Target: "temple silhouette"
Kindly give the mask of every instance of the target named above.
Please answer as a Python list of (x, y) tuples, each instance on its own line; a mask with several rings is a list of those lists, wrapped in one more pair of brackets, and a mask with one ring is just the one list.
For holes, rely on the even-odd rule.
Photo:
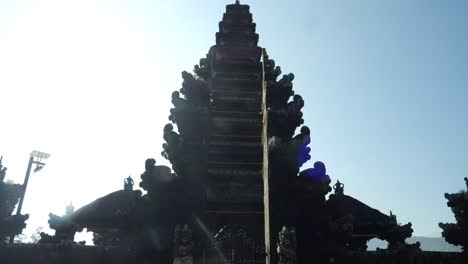
[[(294, 73), (284, 74), (263, 48), (258, 46), (259, 39), (249, 6), (237, 2), (227, 6), (216, 36), (216, 43), (190, 72), (182, 72), (182, 88), (172, 93), (169, 123), (164, 128), (161, 157), (170, 161), (172, 168), (158, 165), (157, 159), (146, 159), (139, 186), (147, 193), (134, 189), (134, 180), (130, 177), (124, 179), (122, 188), (63, 216), (50, 214), (49, 225), (55, 234), (41, 233), (39, 244), (23, 244), (2, 242), (0, 246), (0, 263), (150, 263), (199, 264), (341, 263), (467, 263), (465, 253), (425, 252), (420, 249), (420, 243), (408, 244), (404, 241), (411, 236), (413, 231), (411, 223), (400, 224), (394, 213), (385, 214), (346, 194), (344, 182), (330, 180), (324, 163), (316, 161), (311, 168), (302, 168), (310, 159), (310, 129), (304, 125), (303, 113), (304, 99), (293, 91)], [(4, 173), (0, 189), (0, 235), (6, 239), (21, 233), (28, 215), (12, 215), (21, 193), (21, 185), (3, 183)], [(456, 209), (458, 224), (441, 224), (448, 241), (458, 245), (466, 244), (467, 194), (445, 196)], [(94, 247), (74, 242), (74, 234), (85, 229), (94, 233)], [(367, 252), (367, 241), (377, 237), (388, 242), (388, 248)]]

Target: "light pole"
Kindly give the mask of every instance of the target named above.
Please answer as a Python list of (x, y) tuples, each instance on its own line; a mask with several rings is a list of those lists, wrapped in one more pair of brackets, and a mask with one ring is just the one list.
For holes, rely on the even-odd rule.
[[(34, 169), (34, 173), (40, 171), (45, 165), (45, 163), (41, 162), (44, 158), (44, 160), (49, 158), (50, 156), (51, 155), (43, 152), (35, 151), (33, 151), (30, 155), (30, 157), (24, 181), (22, 188), (23, 188), (19, 202), (19, 203), (16, 214), (17, 216), (21, 214), (21, 210), (23, 205), (25, 194), (29, 179), (31, 171), (32, 165), (36, 163), (36, 168)], [(14, 236), (12, 235), (9, 242), (12, 243), (14, 242)]]

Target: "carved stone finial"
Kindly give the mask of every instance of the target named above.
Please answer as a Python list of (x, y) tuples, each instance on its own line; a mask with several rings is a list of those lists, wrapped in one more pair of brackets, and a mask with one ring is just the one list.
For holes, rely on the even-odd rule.
[(240, 5), (240, 1), (238, 0), (236, 0), (236, 4), (235, 2), (236, 5)]
[(277, 248), (277, 252), (279, 256), (279, 264), (293, 264), (297, 263), (296, 258), (297, 260), (296, 253), (296, 234), (294, 226), (289, 229), (285, 226), (284, 226), (279, 234), (279, 240)]
[(130, 176), (125, 179), (124, 182), (124, 190), (127, 191), (131, 191), (133, 190), (134, 182), (130, 174)]
[(338, 179), (337, 182), (333, 187), (334, 190), (336, 195), (343, 195), (344, 193), (344, 185), (345, 184), (341, 183)]
[(390, 212), (390, 216), (389, 216), (391, 221), (396, 224), (397, 222), (396, 214), (395, 216), (391, 210)]

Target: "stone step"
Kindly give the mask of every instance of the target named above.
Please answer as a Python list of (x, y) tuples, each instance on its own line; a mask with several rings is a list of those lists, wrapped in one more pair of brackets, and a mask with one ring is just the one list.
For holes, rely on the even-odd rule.
[(241, 14), (231, 13), (224, 13), (222, 21), (226, 23), (235, 24), (249, 24), (253, 22), (253, 19), (252, 14), (248, 13)]
[(262, 93), (262, 83), (260, 79), (251, 79), (229, 78), (224, 78), (221, 76), (217, 76), (209, 81), (208, 84), (209, 89), (215, 93), (229, 92), (234, 93)]
[(252, 47), (234, 46), (225, 46), (227, 47), (219, 46), (213, 46), (209, 51), (209, 55), (212, 59), (212, 60), (217, 62), (220, 61), (232, 61), (247, 62), (256, 63), (260, 62), (261, 57), (262, 53), (262, 49), (256, 46)]
[(261, 163), (263, 159), (263, 152), (261, 146), (254, 148), (235, 148), (231, 147), (223, 148), (216, 148), (210, 147), (208, 151), (208, 160), (215, 162), (226, 162), (249, 163)]
[[(233, 23), (225, 22), (221, 21), (219, 24), (219, 32), (225, 33), (234, 32), (236, 32), (255, 33), (256, 29), (256, 24), (254, 23)], [(245, 22), (245, 17), (244, 20)]]
[(260, 74), (262, 66), (259, 61), (255, 62), (248, 60), (242, 60), (238, 59), (236, 60), (231, 58), (230, 60), (227, 59), (215, 61), (213, 67), (214, 74), (219, 75), (224, 73), (235, 74)]
[(241, 32), (235, 32), (223, 33), (219, 32), (217, 33), (216, 34), (216, 45), (224, 47), (231, 46), (252, 47), (256, 47), (258, 43), (259, 37), (259, 35), (255, 33), (256, 34)]
[(260, 140), (256, 139), (260, 137), (252, 137), (252, 139), (245, 140), (241, 140), (228, 138), (211, 138), (209, 142), (209, 146), (218, 147), (231, 147), (238, 148), (240, 147), (245, 148), (249, 148), (249, 150), (252, 148), (257, 148), (262, 147), (262, 144)]
[(221, 94), (212, 94), (212, 104), (211, 102), (212, 108), (216, 111), (235, 111), (241, 109), (245, 111), (254, 112), (261, 112), (261, 94), (249, 93), (251, 94), (229, 94), (223, 93)]

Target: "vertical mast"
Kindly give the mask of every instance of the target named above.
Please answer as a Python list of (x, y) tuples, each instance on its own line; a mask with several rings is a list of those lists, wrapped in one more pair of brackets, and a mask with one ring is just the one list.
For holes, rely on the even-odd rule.
[(262, 56), (261, 60), (262, 66), (262, 110), (263, 120), (262, 135), (263, 157), (263, 166), (262, 171), (264, 187), (264, 218), (265, 240), (265, 246), (266, 264), (270, 264), (270, 237), (269, 200), (269, 168), (268, 159), (269, 155), (268, 146), (268, 136), (267, 132), (268, 124), (268, 113), (266, 103), (266, 94), (267, 90), (266, 87), (265, 74), (264, 55), (264, 51), (262, 51)]

